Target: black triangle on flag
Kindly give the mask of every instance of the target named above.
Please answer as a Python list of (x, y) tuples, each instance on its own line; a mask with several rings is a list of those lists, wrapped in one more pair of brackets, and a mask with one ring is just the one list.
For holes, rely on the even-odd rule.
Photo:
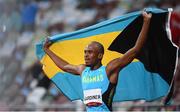
[[(169, 13), (167, 12), (165, 13), (157, 14), (153, 14), (152, 17), (149, 30), (148, 33), (148, 38), (143, 48), (140, 53), (136, 58), (144, 64), (146, 70), (150, 72), (157, 73), (168, 83), (170, 87), (173, 81), (173, 77), (175, 72), (177, 56), (177, 47), (174, 46), (168, 36), (166, 29), (167, 18)], [(123, 54), (127, 51), (134, 46), (139, 34), (140, 33), (143, 22), (143, 17), (139, 16), (121, 32), (108, 48), (108, 50), (115, 51), (116, 51)], [(169, 93), (170, 94), (169, 96), (168, 94), (169, 100), (172, 95), (172, 90), (171, 88)]]

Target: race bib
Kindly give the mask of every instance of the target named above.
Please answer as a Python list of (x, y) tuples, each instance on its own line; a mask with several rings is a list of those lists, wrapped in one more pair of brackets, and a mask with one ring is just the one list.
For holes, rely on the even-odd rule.
[(91, 90), (86, 90), (82, 91), (84, 92), (84, 104), (88, 104), (93, 103), (102, 104), (102, 96), (101, 89), (89, 89)]

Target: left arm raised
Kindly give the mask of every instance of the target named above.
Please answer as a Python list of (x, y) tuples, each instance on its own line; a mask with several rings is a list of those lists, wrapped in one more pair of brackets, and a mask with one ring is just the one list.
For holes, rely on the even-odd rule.
[(147, 38), (147, 33), (149, 28), (150, 20), (152, 16), (152, 14), (148, 14), (145, 12), (142, 13), (143, 17), (143, 25), (140, 33), (134, 47), (128, 50), (122, 57), (118, 58), (115, 59), (111, 61), (107, 64), (106, 71), (107, 74), (109, 79), (110, 79), (110, 82), (115, 83), (117, 83), (118, 75), (119, 71), (124, 67), (133, 61), (134, 57), (135, 58), (142, 48)]

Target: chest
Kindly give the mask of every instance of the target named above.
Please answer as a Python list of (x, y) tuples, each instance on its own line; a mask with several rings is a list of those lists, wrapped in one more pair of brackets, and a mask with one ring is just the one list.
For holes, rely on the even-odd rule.
[(83, 90), (96, 89), (97, 89), (97, 88), (102, 90), (103, 91), (106, 87), (107, 85), (108, 87), (109, 81), (106, 74), (105, 69), (101, 68), (103, 69), (100, 69), (92, 71), (88, 69), (83, 72), (82, 77), (82, 84)]

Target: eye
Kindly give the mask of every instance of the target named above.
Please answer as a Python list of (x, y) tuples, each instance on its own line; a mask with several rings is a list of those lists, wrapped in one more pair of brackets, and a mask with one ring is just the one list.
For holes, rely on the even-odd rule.
[(91, 50), (85, 50), (84, 53), (87, 54), (92, 54), (94, 52)]
[(89, 51), (87, 50), (85, 50), (84, 53), (85, 54), (89, 53)]

